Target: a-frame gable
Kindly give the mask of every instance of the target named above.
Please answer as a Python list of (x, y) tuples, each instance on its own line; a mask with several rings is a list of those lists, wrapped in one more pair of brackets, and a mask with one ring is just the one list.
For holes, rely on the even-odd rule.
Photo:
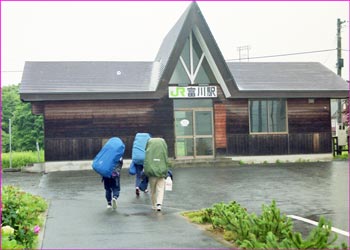
[[(200, 45), (209, 66), (226, 97), (230, 97), (239, 91), (234, 80), (211, 32), (196, 2), (193, 2), (184, 13), (163, 41), (162, 45), (155, 60), (161, 63), (160, 81), (158, 85), (164, 85), (170, 82), (170, 81), (177, 66), (178, 67), (180, 58), (185, 48), (187, 42), (190, 37), (192, 41), (193, 35)], [(191, 72), (185, 70), (184, 73), (192, 75), (196, 72), (193, 68)]]

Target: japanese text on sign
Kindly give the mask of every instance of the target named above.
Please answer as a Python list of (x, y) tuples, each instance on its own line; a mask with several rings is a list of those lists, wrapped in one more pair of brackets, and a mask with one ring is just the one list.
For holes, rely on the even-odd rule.
[(170, 87), (169, 88), (169, 98), (213, 98), (217, 97), (217, 87), (215, 86), (194, 86), (182, 87), (172, 86)]

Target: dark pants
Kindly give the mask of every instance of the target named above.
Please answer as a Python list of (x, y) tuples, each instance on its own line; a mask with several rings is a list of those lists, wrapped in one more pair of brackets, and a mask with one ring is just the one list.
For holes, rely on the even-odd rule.
[(119, 197), (120, 189), (120, 177), (110, 178), (103, 177), (104, 186), (105, 190), (105, 195), (106, 199), (109, 204), (111, 203), (112, 197), (117, 199)]
[(139, 186), (141, 182), (141, 177), (143, 169), (143, 165), (139, 165), (135, 164), (136, 172), (136, 177), (135, 186), (138, 187), (139, 187)]

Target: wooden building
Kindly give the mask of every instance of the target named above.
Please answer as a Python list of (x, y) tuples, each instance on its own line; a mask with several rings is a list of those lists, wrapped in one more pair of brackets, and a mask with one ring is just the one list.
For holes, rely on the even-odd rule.
[(20, 88), (21, 100), (32, 103), (32, 113), (44, 115), (45, 141), (45, 161), (92, 160), (105, 141), (114, 136), (120, 137), (126, 144), (125, 158), (130, 158), (133, 139), (137, 132), (149, 132), (155, 137), (162, 137), (168, 142), (169, 156), (179, 159), (188, 158), (192, 159), (236, 156), (305, 154), (332, 153), (332, 141), (330, 99), (348, 98), (348, 84), (341, 78), (319, 63), (305, 62), (258, 63), (248, 62), (226, 62), (197, 4), (193, 1), (165, 38), (154, 61), (142, 62), (26, 62)]

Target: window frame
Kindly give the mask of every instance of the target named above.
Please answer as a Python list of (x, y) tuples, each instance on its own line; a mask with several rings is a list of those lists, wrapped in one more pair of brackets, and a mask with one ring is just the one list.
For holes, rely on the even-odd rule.
[[(276, 134), (274, 135), (283, 134), (287, 134), (289, 133), (288, 120), (288, 104), (287, 99), (283, 98), (255, 98), (253, 99), (249, 99), (248, 102), (248, 108), (249, 128), (249, 134), (256, 135), (271, 135)], [(252, 132), (251, 110), (251, 105), (252, 101), (266, 101), (266, 110), (267, 108), (266, 115), (267, 113), (266, 118), (268, 118), (269, 114), (269, 105), (270, 101), (276, 101), (276, 100), (285, 102), (285, 131), (277, 132), (271, 132), (267, 131), (261, 132)], [(267, 129), (269, 129), (269, 119), (267, 119)]]

